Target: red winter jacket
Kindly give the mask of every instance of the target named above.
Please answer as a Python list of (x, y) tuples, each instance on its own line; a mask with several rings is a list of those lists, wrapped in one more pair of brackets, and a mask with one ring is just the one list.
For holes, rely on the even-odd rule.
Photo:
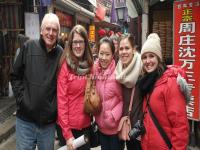
[[(166, 70), (161, 78), (156, 82), (155, 87), (151, 95), (149, 103), (153, 112), (158, 120), (158, 121), (167, 134), (171, 142), (172, 146), (172, 150), (186, 150), (186, 149), (188, 142), (189, 132), (189, 128), (188, 121), (186, 113), (186, 103), (185, 98), (180, 90), (180, 88), (178, 84), (177, 83), (177, 79), (178, 73), (177, 69), (172, 66)], [(142, 142), (141, 140), (142, 148), (144, 150), (168, 150), (168, 148), (165, 142), (153, 122), (147, 108), (146, 107), (146, 99), (144, 100), (143, 111), (147, 112), (144, 119), (144, 125), (146, 129), (146, 133), (142, 137)]]
[(83, 106), (85, 90), (86, 82), (86, 77), (84, 76), (78, 76), (76, 75), (68, 68), (66, 63), (63, 63), (63, 64), (59, 73), (57, 83), (57, 91), (58, 111), (58, 118), (57, 123), (61, 126), (65, 139), (69, 139), (69, 138), (73, 137), (71, 130), (71, 129), (75, 129), (80, 130), (82, 129), (90, 126), (90, 119), (89, 115), (85, 114), (83, 110)]

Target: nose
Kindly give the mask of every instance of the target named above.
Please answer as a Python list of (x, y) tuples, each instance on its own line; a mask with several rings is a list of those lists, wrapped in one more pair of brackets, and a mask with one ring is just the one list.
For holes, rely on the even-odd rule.
[(78, 42), (77, 45), (78, 46), (80, 46), (82, 44)]
[(106, 56), (104, 55), (102, 55), (102, 59), (105, 60)]
[(51, 28), (50, 33), (51, 36), (53, 34), (53, 30)]
[(147, 56), (146, 61), (146, 63), (150, 63), (150, 60)]
[(123, 49), (125, 48), (121, 49), (121, 53), (124, 54), (125, 53), (125, 49)]

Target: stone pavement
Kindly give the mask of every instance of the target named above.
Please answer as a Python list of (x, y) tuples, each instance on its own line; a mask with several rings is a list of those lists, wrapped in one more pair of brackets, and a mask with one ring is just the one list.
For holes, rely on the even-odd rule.
[[(16, 135), (12, 135), (8, 140), (1, 145), (0, 146), (0, 150), (15, 150), (16, 141), (15, 136)], [(190, 147), (186, 150), (200, 150), (200, 148), (194, 147)], [(57, 150), (59, 148), (58, 143), (58, 141), (55, 141), (55, 150)], [(101, 150), (101, 148), (99, 147), (95, 147), (97, 148), (93, 148), (90, 150)]]
[[(16, 141), (15, 134), (13, 135), (6, 141), (2, 144), (0, 146), (0, 150), (15, 150), (16, 148)], [(54, 150), (56, 150), (60, 147), (58, 145), (58, 141), (55, 141), (55, 146)], [(90, 150), (100, 150), (100, 147), (95, 147), (97, 148), (93, 148)]]

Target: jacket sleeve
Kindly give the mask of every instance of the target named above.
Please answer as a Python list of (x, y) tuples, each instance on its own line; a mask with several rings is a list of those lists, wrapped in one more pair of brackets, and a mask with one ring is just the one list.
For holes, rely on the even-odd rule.
[(116, 96), (119, 100), (119, 102), (112, 110), (112, 114), (116, 122), (120, 120), (122, 115), (123, 102), (122, 97), (122, 92), (121, 87), (117, 82), (117, 89)]
[(189, 138), (189, 128), (187, 116), (186, 111), (186, 102), (184, 96), (181, 92), (180, 89), (176, 83), (176, 79), (174, 78), (170, 78), (169, 80), (168, 78), (168, 83), (165, 101), (166, 101), (167, 115), (170, 123), (172, 127), (171, 132), (171, 136), (172, 150), (183, 150), (187, 149), (187, 146)]
[(60, 126), (61, 126), (65, 139), (69, 139), (69, 138), (73, 137), (73, 135), (70, 128), (69, 123), (69, 119), (68, 121), (69, 115), (69, 110), (68, 108), (69, 104), (67, 92), (68, 88), (68, 74), (67, 65), (68, 64), (64, 63), (63, 64), (58, 75), (57, 86), (57, 92), (58, 110), (58, 119), (57, 121)]
[(23, 82), (24, 78), (25, 64), (25, 60), (26, 58), (25, 53), (26, 49), (25, 44), (20, 50), (18, 56), (17, 56), (11, 69), (11, 71), (10, 78), (13, 92), (16, 99), (17, 104), (21, 103), (20, 102), (23, 98), (24, 85)]

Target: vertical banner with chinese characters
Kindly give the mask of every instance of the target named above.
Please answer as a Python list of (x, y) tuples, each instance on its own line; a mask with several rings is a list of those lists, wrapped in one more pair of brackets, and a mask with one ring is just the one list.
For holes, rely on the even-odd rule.
[(90, 25), (89, 28), (89, 39), (91, 42), (95, 42), (95, 26), (94, 25)]
[(200, 120), (200, 73), (199, 69), (200, 65), (200, 13), (200, 0), (186, 0), (184, 1), (176, 1), (175, 0), (173, 9), (174, 13), (174, 64), (178, 65), (185, 69), (187, 75), (189, 86), (192, 92), (191, 95), (191, 100), (189, 104), (187, 106), (187, 114), (189, 119), (196, 120)]

